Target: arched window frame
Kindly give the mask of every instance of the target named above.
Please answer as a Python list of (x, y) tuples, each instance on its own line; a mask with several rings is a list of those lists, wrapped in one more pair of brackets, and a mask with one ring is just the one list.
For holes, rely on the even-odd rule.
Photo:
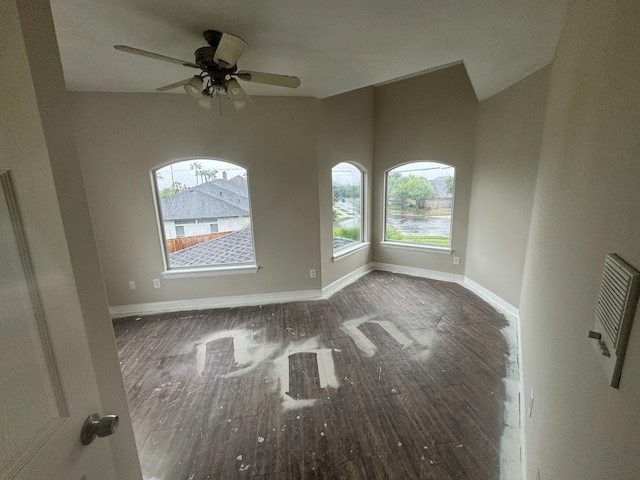
[[(381, 244), (386, 247), (405, 249), (414, 249), (436, 253), (451, 254), (453, 237), (455, 193), (455, 167), (442, 162), (421, 160), (397, 164), (385, 172), (384, 183), (384, 212)], [(428, 177), (440, 171), (444, 174), (440, 177), (450, 176), (452, 179), (448, 198), (439, 203), (443, 207), (437, 207), (449, 211), (448, 235), (446, 243), (435, 235), (412, 235), (408, 233), (394, 231), (391, 236), (393, 225), (389, 225), (389, 217), (391, 210), (395, 210), (397, 206), (391, 206), (389, 197), (390, 175), (397, 173), (407, 173), (401, 177), (411, 176), (425, 176), (429, 181), (434, 179)], [(433, 237), (433, 239), (424, 238), (417, 241), (413, 237)], [(423, 171), (431, 173), (416, 174)], [(437, 197), (438, 203), (442, 197)]]
[[(165, 269), (162, 273), (163, 278), (182, 278), (255, 273), (258, 271), (255, 253), (255, 242), (249, 184), (249, 172), (245, 167), (233, 162), (217, 159), (196, 158), (192, 159), (180, 159), (158, 166), (150, 171), (151, 181), (154, 194), (157, 223)], [(209, 210), (200, 218), (191, 218), (193, 212), (189, 212), (189, 218), (185, 218), (176, 223), (174, 218), (169, 219), (163, 209), (163, 194), (167, 194), (166, 180), (160, 180), (166, 175), (170, 176), (169, 184), (176, 188), (187, 187), (179, 190), (177, 194), (198, 194), (217, 203), (222, 201), (237, 207), (233, 212), (226, 211), (215, 215), (216, 206), (208, 203)], [(241, 246), (245, 256), (237, 261), (227, 258), (220, 262), (199, 261), (192, 248), (185, 252), (186, 248), (181, 249), (180, 260), (176, 261), (175, 252), (170, 252), (169, 240), (184, 236), (198, 236), (200, 242), (194, 246), (199, 249), (204, 242), (211, 248), (208, 237), (212, 236), (226, 228), (241, 239), (226, 238), (223, 242), (227, 245), (220, 247), (230, 251), (229, 246)], [(179, 182), (176, 175), (179, 171), (182, 179), (190, 170), (195, 179), (193, 184)], [(241, 230), (249, 230), (250, 240), (243, 234), (235, 234)], [(175, 210), (180, 210), (179, 202), (174, 202), (172, 212), (175, 217)], [(181, 227), (175, 235), (171, 234), (171, 221), (174, 227)], [(218, 175), (212, 178), (212, 170), (218, 170)], [(236, 176), (241, 176), (245, 181), (234, 180)], [(221, 241), (218, 237), (210, 240)], [(215, 254), (206, 258), (216, 258)], [(176, 186), (176, 181), (182, 185)], [(205, 182), (210, 185), (204, 187)]]
[[(332, 214), (335, 214), (336, 210), (336, 169), (341, 168), (353, 169), (352, 174), (358, 174), (359, 182), (359, 197), (357, 200), (359, 203), (359, 238), (355, 239), (350, 236), (344, 241), (338, 241), (338, 238), (345, 238), (344, 236), (336, 237), (336, 231), (341, 226), (336, 226), (334, 221), (332, 221), (333, 255), (333, 261), (339, 260), (369, 246), (369, 239), (367, 216), (367, 204), (368, 200), (367, 181), (367, 173), (365, 169), (357, 163), (350, 161), (345, 161), (334, 165), (331, 170), (331, 182)], [(354, 233), (346, 231), (347, 235)], [(353, 201), (351, 207), (355, 206)], [(331, 216), (335, 221), (335, 216)]]

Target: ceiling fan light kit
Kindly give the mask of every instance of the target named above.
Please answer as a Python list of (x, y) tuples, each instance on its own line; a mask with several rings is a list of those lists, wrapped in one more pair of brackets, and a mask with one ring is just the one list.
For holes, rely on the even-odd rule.
[(237, 72), (237, 62), (244, 52), (248, 44), (238, 36), (213, 30), (206, 30), (203, 35), (209, 46), (198, 48), (195, 52), (195, 63), (181, 60), (127, 46), (117, 45), (113, 48), (117, 50), (201, 70), (200, 74), (178, 82), (158, 88), (157, 91), (167, 91), (182, 86), (189, 95), (198, 98), (198, 105), (206, 109), (210, 109), (212, 104), (212, 97), (225, 93), (237, 110), (243, 108), (252, 101), (237, 80), (291, 88), (297, 88), (300, 84), (300, 79), (292, 76), (242, 70)]
[(198, 105), (203, 108), (205, 109), (210, 110), (212, 106), (212, 97), (202, 94), (201, 94), (199, 99), (198, 100)]
[(203, 82), (202, 78), (195, 76), (188, 83), (184, 85), (184, 89), (186, 93), (192, 96), (197, 98), (201, 96), (203, 87)]
[(231, 99), (236, 99), (242, 97), (244, 91), (236, 79), (231, 79), (226, 82), (226, 89), (228, 94)]

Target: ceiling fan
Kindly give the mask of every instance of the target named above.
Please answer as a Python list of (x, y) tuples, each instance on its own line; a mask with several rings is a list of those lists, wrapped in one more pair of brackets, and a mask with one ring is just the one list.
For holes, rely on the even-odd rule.
[(210, 109), (212, 104), (212, 97), (219, 96), (224, 93), (233, 101), (236, 109), (242, 108), (252, 101), (242, 88), (238, 80), (291, 88), (297, 88), (301, 83), (299, 77), (244, 70), (237, 71), (237, 62), (248, 45), (244, 40), (237, 36), (227, 33), (211, 30), (207, 30), (202, 34), (209, 46), (200, 47), (195, 52), (195, 62), (189, 62), (131, 47), (122, 45), (114, 45), (116, 50), (177, 64), (201, 70), (199, 74), (172, 84), (157, 88), (156, 91), (167, 91), (182, 86), (188, 94), (198, 99), (198, 103), (201, 107)]

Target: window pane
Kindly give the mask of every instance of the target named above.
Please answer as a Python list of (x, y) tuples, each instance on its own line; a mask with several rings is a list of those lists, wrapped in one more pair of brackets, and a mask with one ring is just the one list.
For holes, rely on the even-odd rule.
[(165, 236), (169, 268), (218, 266), (255, 263), (247, 177), (246, 169), (227, 162), (205, 159), (177, 162), (157, 170), (155, 174), (161, 220)]
[(391, 169), (386, 175), (386, 217), (385, 240), (436, 246), (450, 246), (452, 218), (455, 169), (448, 165), (431, 162), (415, 162)]
[(357, 167), (349, 163), (341, 163), (332, 168), (333, 212), (333, 237), (334, 251), (343, 249), (362, 241), (362, 217), (361, 213), (362, 201), (362, 182), (363, 174)]

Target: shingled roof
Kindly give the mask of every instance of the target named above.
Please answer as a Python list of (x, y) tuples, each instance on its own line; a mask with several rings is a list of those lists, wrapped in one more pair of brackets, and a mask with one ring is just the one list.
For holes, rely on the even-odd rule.
[(162, 217), (164, 221), (177, 220), (200, 219), (249, 216), (249, 206), (248, 191), (246, 179), (239, 175), (229, 180), (218, 179), (189, 188), (174, 195), (161, 200)]
[(212, 265), (244, 263), (254, 261), (253, 244), (252, 234), (250, 229), (242, 229), (206, 242), (169, 254), (169, 263), (171, 267)]
[[(171, 267), (203, 266), (208, 265), (233, 264), (250, 262), (254, 262), (254, 254), (252, 234), (250, 229), (243, 229), (185, 249), (169, 254), (169, 262)], [(334, 237), (333, 241), (334, 249), (341, 248), (358, 242), (348, 239), (340, 237)]]

